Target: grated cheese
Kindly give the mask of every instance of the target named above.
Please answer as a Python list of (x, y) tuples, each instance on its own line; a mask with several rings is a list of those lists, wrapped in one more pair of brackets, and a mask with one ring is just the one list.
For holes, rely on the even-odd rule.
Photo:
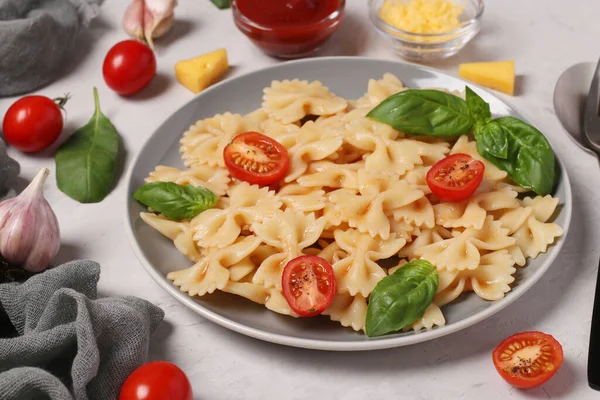
[(428, 34), (445, 33), (460, 27), (460, 16), (464, 9), (464, 5), (451, 0), (385, 0), (380, 10), (380, 18), (390, 25), (398, 29), (413, 33), (424, 33)]

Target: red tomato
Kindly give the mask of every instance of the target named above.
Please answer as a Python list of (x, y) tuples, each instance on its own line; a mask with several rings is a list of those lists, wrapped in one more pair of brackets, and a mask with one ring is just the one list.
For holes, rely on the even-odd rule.
[(257, 132), (246, 132), (235, 137), (232, 142), (225, 147), (223, 155), (225, 164), (231, 175), (235, 178), (253, 184), (264, 186), (272, 184), (277, 182), (284, 177), (289, 165), (289, 159), (287, 149), (282, 145), (273, 139), (267, 136)]
[(170, 362), (162, 361), (153, 361), (145, 364), (136, 369), (126, 380), (121, 389), (119, 400), (193, 400), (193, 395), (190, 383), (184, 372), (178, 367)]
[(493, 362), (500, 375), (510, 384), (518, 388), (526, 389), (535, 387), (545, 382), (555, 374), (563, 362), (563, 353), (562, 346), (552, 336), (541, 332), (532, 331), (519, 333), (512, 336), (500, 343), (493, 353)]
[(283, 293), (286, 300), (294, 312), (301, 316), (310, 317), (320, 314), (330, 305), (336, 292), (336, 282), (334, 272), (332, 267), (325, 259), (315, 256), (304, 255), (291, 260), (285, 267), (283, 272), (282, 281)]
[(103, 66), (103, 74), (106, 84), (113, 90), (119, 94), (125, 96), (133, 94), (139, 91), (148, 85), (155, 76), (157, 67), (155, 55), (151, 49), (146, 45), (140, 42), (133, 40), (126, 40), (118, 43), (110, 49), (105, 58)]
[(6, 141), (11, 145), (24, 152), (37, 152), (47, 148), (56, 141), (63, 129), (63, 117), (61, 111), (62, 106), (66, 103), (68, 97), (53, 100), (44, 96), (33, 95), (31, 96), (26, 96), (16, 101), (8, 110), (4, 118), (2, 127)]
[(464, 200), (473, 194), (480, 184), (483, 178), (485, 166), (481, 161), (473, 159), (470, 155), (460, 153), (451, 155), (439, 161), (431, 167), (427, 175), (427, 183), (433, 194), (444, 201), (456, 202)]

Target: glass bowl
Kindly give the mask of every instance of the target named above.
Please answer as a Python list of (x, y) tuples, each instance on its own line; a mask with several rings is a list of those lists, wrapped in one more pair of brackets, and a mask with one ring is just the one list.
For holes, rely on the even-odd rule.
[(481, 19), (484, 9), (483, 0), (453, 0), (464, 5), (464, 10), (460, 17), (460, 26), (454, 30), (443, 33), (428, 34), (424, 33), (414, 33), (395, 28), (380, 18), (379, 12), (385, 0), (369, 0), (369, 16), (379, 34), (392, 44), (393, 50), (400, 56), (411, 61), (423, 62), (446, 58), (455, 54), (459, 51), (472, 39), (476, 36), (480, 29)]
[(312, 53), (322, 46), (337, 29), (343, 19), (345, 7), (345, 0), (340, 0), (337, 8), (324, 18), (318, 21), (302, 24), (274, 25), (263, 25), (251, 20), (241, 13), (238, 4), (238, 0), (232, 0), (231, 5), (234, 21), (237, 28), (249, 38), (253, 44), (269, 55), (276, 57), (289, 59), (303, 57)]

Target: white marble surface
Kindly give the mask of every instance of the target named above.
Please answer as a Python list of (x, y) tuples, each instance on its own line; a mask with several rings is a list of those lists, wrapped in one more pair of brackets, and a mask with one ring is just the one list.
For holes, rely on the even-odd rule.
[[(192, 313), (160, 289), (145, 272), (130, 247), (124, 228), (125, 179), (120, 180), (115, 190), (100, 204), (80, 205), (57, 190), (53, 179), (47, 186), (47, 197), (56, 211), (61, 225), (63, 245), (57, 261), (86, 258), (100, 262), (103, 268), (99, 288), (100, 295), (137, 295), (160, 305), (166, 312), (165, 321), (152, 339), (151, 358), (170, 360), (185, 370), (193, 384), (196, 399), (329, 399), (362, 400), (366, 398), (421, 399), (513, 399), (542, 398), (591, 399), (600, 397), (586, 385), (586, 363), (593, 292), (600, 251), (600, 209), (599, 163), (574, 145), (561, 128), (552, 108), (553, 87), (560, 73), (573, 63), (596, 60), (600, 30), (600, 1), (568, 2), (561, 0), (491, 0), (487, 2), (481, 34), (456, 57), (433, 65), (456, 76), (459, 62), (515, 59), (519, 78), (517, 97), (503, 96), (547, 135), (559, 156), (565, 162), (573, 183), (575, 207), (568, 242), (547, 275), (516, 303), (491, 318), (468, 329), (431, 342), (398, 349), (357, 353), (331, 353), (288, 348), (251, 339), (225, 330)], [(114, 43), (125, 38), (119, 23), (126, 1), (106, 0), (100, 17), (92, 24), (87, 43), (81, 44), (76, 58), (59, 80), (38, 92), (53, 98), (66, 92), (72, 93), (64, 137), (89, 120), (93, 110), (92, 85), (99, 88), (103, 111), (118, 128), (128, 153), (127, 166), (156, 126), (194, 96), (175, 82), (172, 71), (175, 61), (226, 46), (233, 66), (231, 77), (278, 62), (257, 51), (234, 26), (229, 11), (219, 11), (206, 0), (180, 0), (176, 24), (170, 34), (158, 43), (159, 75), (145, 91), (129, 99), (120, 98), (105, 86), (100, 69), (105, 54)], [(509, 387), (498, 375), (491, 362), (491, 351), (506, 336), (524, 330), (540, 330), (554, 335), (564, 346), (565, 362), (555, 377), (542, 387), (525, 392)], [(368, 19), (366, 0), (348, 0), (348, 13), (342, 27), (318, 55), (357, 55), (396, 60), (386, 43), (375, 34)], [(11, 149), (10, 153), (22, 164), (22, 178), (29, 180), (42, 165), (54, 171), (52, 151), (36, 156), (23, 155)], [(14, 99), (1, 99), (0, 116), (5, 112)]]

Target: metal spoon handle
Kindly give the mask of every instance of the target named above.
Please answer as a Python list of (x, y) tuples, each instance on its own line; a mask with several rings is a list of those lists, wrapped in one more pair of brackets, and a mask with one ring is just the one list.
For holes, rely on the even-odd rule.
[[(600, 273), (597, 277), (594, 299), (593, 311), (591, 325), (589, 344), (588, 363), (587, 373), (589, 386), (595, 390), (600, 391), (600, 278)], [(600, 271), (600, 265), (599, 267), (599, 273)]]

